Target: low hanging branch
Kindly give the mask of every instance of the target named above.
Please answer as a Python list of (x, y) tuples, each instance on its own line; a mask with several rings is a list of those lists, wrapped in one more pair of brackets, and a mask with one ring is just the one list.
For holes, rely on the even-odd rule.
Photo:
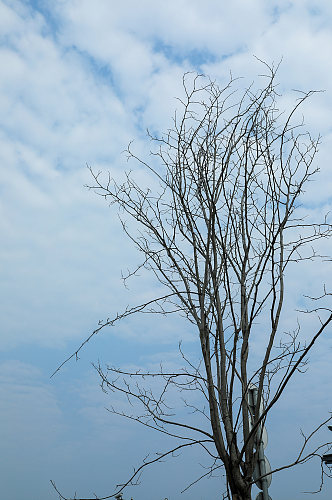
[[(306, 332), (307, 344), (300, 340), (301, 325), (298, 319), (292, 332), (280, 333), (280, 326), (287, 290), (286, 272), (289, 266), (308, 261), (328, 261), (327, 257), (318, 253), (314, 247), (316, 242), (331, 237), (332, 227), (325, 216), (322, 221), (309, 223), (298, 209), (306, 185), (318, 171), (314, 163), (319, 143), (294, 120), (297, 110), (314, 92), (301, 93), (288, 116), (279, 113), (274, 68), (267, 67), (268, 73), (260, 90), (250, 86), (239, 98), (233, 88), (237, 82), (232, 79), (222, 88), (204, 76), (184, 75), (184, 98), (180, 102), (182, 113), (175, 116), (172, 128), (162, 137), (150, 137), (155, 146), (151, 160), (142, 160), (128, 147), (128, 157), (147, 169), (159, 182), (159, 190), (139, 186), (133, 174), (126, 174), (124, 183), (117, 183), (109, 176), (104, 184), (100, 173), (91, 172), (95, 183), (89, 187), (120, 209), (123, 229), (143, 256), (143, 264), (123, 278), (128, 280), (142, 267), (153, 273), (168, 293), (138, 306), (132, 307), (103, 322), (54, 373), (79, 352), (102, 329), (136, 313), (179, 314), (187, 318), (196, 334), (202, 358), (195, 363), (180, 350), (183, 367), (173, 373), (161, 367), (157, 372), (128, 372), (115, 367), (95, 365), (104, 391), (121, 393), (134, 405), (140, 406), (140, 412), (132, 414), (112, 408), (108, 410), (168, 435), (180, 443), (142, 464), (116, 493), (104, 498), (111, 498), (133, 481), (145, 467), (181, 449), (199, 445), (211, 459), (212, 465), (203, 478), (222, 468), (226, 478), (227, 491), (223, 496), (235, 500), (251, 500), (252, 478), (258, 454), (257, 433), (286, 389), (291, 378), (305, 367), (308, 354), (317, 340), (327, 331), (332, 319), (329, 293), (325, 286), (321, 297), (313, 299), (316, 308), (304, 312), (318, 316), (317, 330)], [(296, 459), (289, 464), (276, 467), (272, 473), (298, 464), (320, 455), (323, 445), (310, 452), (306, 451), (309, 438), (305, 442)], [(171, 402), (179, 393), (182, 397), (183, 408), (191, 410), (192, 418), (181, 419), (179, 408), (173, 409)], [(248, 390), (253, 382), (257, 388), (257, 401), (253, 412), (248, 403)], [(150, 379), (159, 379), (162, 383), (154, 392), (147, 384)], [(260, 359), (252, 346), (254, 338), (264, 349)], [(136, 232), (128, 229), (125, 218), (135, 221)], [(321, 423), (311, 435), (321, 428)]]

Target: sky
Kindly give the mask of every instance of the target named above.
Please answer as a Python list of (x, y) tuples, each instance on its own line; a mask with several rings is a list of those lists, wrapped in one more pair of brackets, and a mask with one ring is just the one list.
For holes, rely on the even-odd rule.
[[(323, 140), (316, 160), (321, 172), (306, 194), (305, 204), (318, 217), (332, 209), (331, 149), (332, 145), (332, 3), (327, 0), (268, 1), (260, 0), (175, 0), (162, 1), (102, 0), (0, 0), (0, 170), (1, 279), (0, 382), (1, 499), (8, 500), (50, 500), (59, 498), (50, 483), (51, 478), (65, 496), (104, 496), (114, 491), (114, 485), (125, 480), (147, 454), (167, 447), (166, 439), (104, 410), (106, 406), (120, 402), (117, 395), (105, 396), (91, 362), (112, 363), (118, 366), (153, 367), (160, 362), (177, 363), (176, 348), (180, 340), (189, 346), (195, 341), (189, 327), (175, 320), (133, 319), (98, 336), (81, 352), (79, 361), (71, 361), (51, 379), (50, 375), (95, 328), (99, 320), (113, 315), (129, 303), (138, 303), (156, 287), (151, 277), (146, 274), (131, 282), (129, 291), (122, 286), (121, 272), (137, 262), (136, 252), (122, 232), (116, 212), (85, 186), (92, 182), (87, 165), (117, 177), (129, 167), (123, 152), (132, 139), (136, 151), (143, 156), (149, 151), (146, 129), (158, 132), (168, 129), (181, 91), (182, 75), (189, 70), (204, 73), (222, 83), (230, 73), (250, 83), (263, 70), (256, 57), (270, 63), (282, 61), (277, 77), (286, 107), (294, 98), (294, 90), (321, 90), (303, 108), (306, 123), (314, 135), (320, 133)], [(300, 428), (307, 432), (331, 412), (331, 329), (311, 354), (308, 372), (295, 378), (268, 425), (269, 443), (266, 452), (273, 466), (291, 460), (301, 441)], [(124, 500), (220, 499), (220, 478), (202, 481), (186, 493), (179, 492), (199, 475), (204, 458), (196, 452), (175, 457), (144, 472), (139, 486), (126, 489)], [(317, 461), (274, 476), (269, 493), (273, 500), (302, 500), (320, 485), (320, 469)], [(290, 290), (317, 290), (332, 268), (327, 263), (290, 273)], [(299, 295), (290, 294), (288, 322), (293, 319)], [(332, 485), (327, 481), (317, 499), (331, 499)], [(327, 428), (321, 430), (320, 440), (329, 440)]]

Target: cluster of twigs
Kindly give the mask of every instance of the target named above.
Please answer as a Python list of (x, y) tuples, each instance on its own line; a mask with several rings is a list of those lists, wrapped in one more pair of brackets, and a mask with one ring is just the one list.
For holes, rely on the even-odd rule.
[[(296, 372), (305, 369), (308, 354), (332, 320), (331, 307), (325, 305), (331, 295), (325, 288), (321, 297), (311, 297), (316, 307), (303, 311), (318, 317), (318, 326), (306, 343), (300, 342), (300, 324), (297, 320), (293, 331), (280, 335), (280, 324), (285, 298), (285, 274), (288, 266), (304, 261), (327, 260), (314, 249), (315, 242), (332, 236), (332, 227), (326, 217), (320, 222), (309, 222), (298, 214), (300, 199), (306, 185), (317, 172), (314, 162), (319, 143), (294, 118), (298, 109), (314, 92), (300, 93), (293, 110), (285, 117), (279, 110), (274, 68), (268, 68), (263, 89), (248, 88), (239, 99), (233, 89), (236, 82), (232, 79), (222, 88), (204, 76), (184, 75), (184, 98), (180, 100), (183, 114), (175, 116), (172, 128), (162, 137), (150, 137), (155, 145), (151, 162), (138, 158), (129, 145), (127, 153), (159, 180), (159, 190), (155, 192), (139, 185), (132, 174), (126, 174), (123, 184), (116, 182), (110, 177), (104, 182), (100, 173), (91, 172), (95, 183), (89, 187), (120, 209), (123, 229), (144, 257), (141, 266), (129, 272), (125, 280), (134, 275), (142, 267), (152, 272), (167, 291), (164, 295), (126, 310), (100, 323), (98, 327), (65, 362), (76, 356), (90, 339), (102, 330), (131, 315), (144, 312), (183, 315), (196, 331), (201, 357), (198, 362), (192, 361), (180, 350), (183, 366), (176, 371), (128, 371), (112, 366), (95, 365), (103, 390), (121, 392), (132, 404), (137, 403), (141, 410), (133, 415), (110, 406), (109, 410), (176, 439), (175, 446), (144, 461), (118, 491), (133, 483), (144, 468), (186, 448), (198, 446), (206, 452), (213, 464), (192, 484), (221, 470), (225, 473), (227, 488), (226, 497), (241, 500), (251, 500), (252, 477), (257, 458), (255, 443), (257, 433)], [(275, 468), (272, 474), (321, 455), (322, 445), (307, 453), (308, 442), (329, 419), (317, 427), (304, 441), (299, 453), (291, 463)], [(201, 416), (198, 424), (179, 418), (168, 401), (175, 391), (181, 395), (184, 407)], [(248, 391), (250, 383), (258, 385), (257, 408), (264, 407), (261, 412), (249, 410)], [(257, 353), (250, 354), (253, 340), (259, 341), (263, 353), (257, 362)], [(150, 378), (162, 381), (158, 392), (154, 392), (146, 383)], [(126, 218), (135, 220), (137, 231), (129, 231)]]

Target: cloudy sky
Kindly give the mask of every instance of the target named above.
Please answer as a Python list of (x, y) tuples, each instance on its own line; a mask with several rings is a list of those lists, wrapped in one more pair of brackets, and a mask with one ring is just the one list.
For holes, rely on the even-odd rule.
[[(49, 376), (94, 328), (99, 321), (147, 293), (154, 286), (147, 275), (132, 283), (129, 292), (122, 287), (121, 272), (137, 260), (136, 253), (122, 234), (116, 214), (104, 201), (83, 187), (91, 181), (87, 166), (119, 176), (128, 166), (122, 152), (132, 139), (138, 152), (144, 155), (149, 146), (145, 136), (146, 127), (157, 132), (168, 128), (176, 105), (175, 97), (181, 95), (181, 81), (184, 71), (205, 72), (222, 83), (230, 71), (248, 83), (261, 72), (261, 65), (252, 55), (271, 63), (283, 58), (278, 77), (285, 104), (294, 97), (292, 90), (325, 90), (305, 105), (305, 119), (312, 132), (323, 136), (317, 163), (321, 170), (305, 201), (317, 215), (328, 210), (332, 202), (331, 158), (332, 142), (332, 3), (327, 0), (268, 1), (264, 0), (167, 0), (121, 0), (0, 0), (0, 169), (1, 280), (0, 385), (1, 498), (8, 500), (50, 500), (58, 498), (48, 481), (52, 478), (63, 493), (70, 496), (108, 495), (148, 453), (166, 447), (164, 439), (106, 412), (108, 399), (101, 391), (91, 362), (99, 360), (120, 365), (152, 366), (160, 360), (172, 362), (178, 341), (192, 342), (191, 334), (185, 326), (172, 322), (156, 326), (152, 320), (128, 322), (103, 334), (82, 351), (80, 361), (68, 363), (53, 379)], [(275, 467), (292, 458), (301, 440), (299, 429), (309, 430), (331, 411), (331, 344), (327, 335), (312, 354), (310, 370), (294, 381), (271, 421), (267, 454)], [(185, 494), (179, 492), (200, 473), (199, 462), (205, 461), (197, 454), (183, 455), (146, 471), (138, 487), (129, 489), (124, 499), (180, 499), (203, 500), (220, 498), (220, 480), (204, 481)], [(303, 500), (304, 492), (319, 488), (318, 462), (276, 475), (271, 486), (272, 500)], [(319, 267), (291, 276), (292, 283), (307, 286), (308, 291), (326, 276), (327, 268)], [(331, 499), (332, 488), (328, 481), (318, 499)], [(325, 428), (320, 438), (329, 440)]]

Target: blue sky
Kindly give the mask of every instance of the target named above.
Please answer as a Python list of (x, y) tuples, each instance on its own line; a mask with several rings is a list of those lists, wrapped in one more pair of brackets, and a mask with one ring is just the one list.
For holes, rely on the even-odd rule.
[[(129, 292), (122, 287), (121, 272), (138, 260), (135, 252), (122, 233), (117, 216), (102, 200), (83, 187), (91, 181), (86, 163), (96, 170), (109, 171), (117, 178), (128, 167), (122, 152), (132, 138), (137, 152), (144, 156), (150, 148), (144, 130), (165, 130), (170, 126), (184, 71), (202, 71), (222, 82), (231, 70), (235, 76), (244, 76), (243, 86), (261, 73), (261, 67), (253, 55), (269, 62), (283, 60), (279, 73), (280, 90), (285, 94), (281, 102), (286, 108), (294, 97), (292, 90), (325, 89), (306, 104), (303, 110), (310, 131), (323, 134), (317, 162), (321, 170), (317, 181), (311, 184), (305, 200), (312, 217), (332, 209), (331, 143), (332, 133), (332, 3), (327, 1), (204, 0), (135, 1), (91, 0), (24, 1), (0, 0), (0, 144), (1, 293), (0, 374), (2, 482), (1, 497), (7, 500), (45, 500), (58, 498), (49, 483), (51, 478), (67, 496), (106, 495), (136, 467), (147, 453), (168, 446), (164, 439), (104, 411), (109, 399), (99, 390), (98, 379), (90, 363), (99, 360), (117, 365), (150, 367), (159, 362), (177, 363), (176, 348), (180, 339), (191, 349), (195, 341), (188, 327), (174, 320), (156, 325), (152, 318), (131, 320), (95, 339), (82, 353), (79, 362), (71, 362), (53, 379), (49, 376), (94, 328), (99, 320), (113, 314), (130, 302), (139, 302), (155, 290), (156, 285), (148, 274), (131, 283)], [(292, 458), (301, 440), (299, 428), (309, 429), (331, 411), (331, 385), (330, 381), (331, 337), (329, 332), (312, 354), (309, 372), (296, 379), (270, 422), (268, 457), (274, 466)], [(178, 493), (200, 473), (201, 456), (187, 454), (146, 471), (138, 488), (128, 490), (124, 499), (210, 499), (219, 498), (219, 479), (207, 480), (185, 494)], [(319, 487), (319, 466), (310, 463), (292, 472), (284, 472), (274, 478), (271, 487), (272, 500), (303, 500), (305, 491)], [(291, 271), (289, 290), (316, 290), (332, 269), (327, 262), (325, 267), (309, 266), (303, 271)], [(287, 307), (289, 324), (300, 296), (290, 293)], [(331, 499), (332, 487), (328, 483), (318, 497), (323, 500)]]

